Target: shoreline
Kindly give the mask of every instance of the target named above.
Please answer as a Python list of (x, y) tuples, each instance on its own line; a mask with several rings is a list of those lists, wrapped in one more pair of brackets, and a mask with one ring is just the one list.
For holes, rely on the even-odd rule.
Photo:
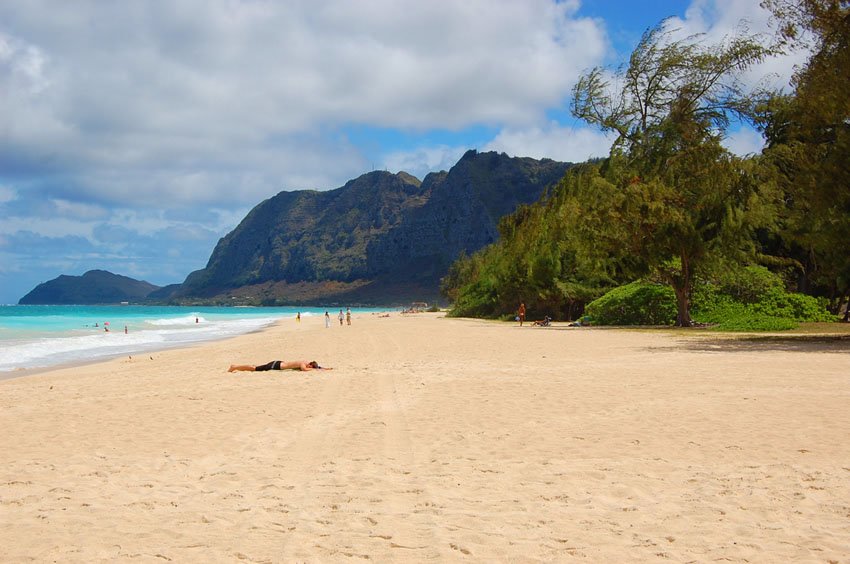
[(237, 335), (228, 335), (215, 338), (196, 341), (175, 343), (170, 346), (166, 344), (160, 346), (154, 344), (154, 348), (141, 350), (130, 355), (126, 353), (119, 353), (104, 355), (95, 359), (84, 359), (62, 362), (47, 366), (38, 366), (30, 368), (18, 368), (7, 371), (0, 371), (0, 381), (41, 374), (47, 372), (86, 367), (106, 363), (129, 356), (140, 355), (151, 355), (171, 350), (191, 349), (197, 347), (218, 342), (224, 341), (244, 335), (264, 332), (287, 320), (282, 319), (267, 326), (253, 329)]
[[(352, 326), (276, 324), (260, 331), (159, 353), (151, 360), (118, 359), (0, 381), (0, 524), (0, 560), (85, 562), (96, 560), (261, 561), (520, 561), (657, 561), (769, 560), (803, 562), (842, 561), (850, 558), (850, 524), (846, 517), (850, 488), (850, 412), (850, 346), (844, 342), (832, 351), (816, 345), (695, 338), (656, 330), (586, 330), (582, 328), (532, 328), (425, 313), (355, 316)], [(227, 373), (228, 365), (313, 358), (334, 371)]]
[[(155, 335), (162, 330), (156, 324), (146, 327), (131, 329), (130, 333), (137, 335), (149, 333), (139, 342), (133, 338), (124, 345), (119, 340), (100, 344), (92, 343), (75, 350), (75, 346), (68, 347), (68, 343), (87, 335), (58, 332), (39, 335), (20, 341), (11, 340), (4, 352), (0, 380), (10, 379), (57, 369), (107, 361), (111, 359), (157, 353), (164, 350), (194, 346), (205, 343), (218, 341), (264, 329), (275, 324), (295, 319), (296, 310), (280, 312), (280, 308), (264, 308), (271, 319), (268, 325), (254, 327), (241, 332), (225, 329), (219, 333), (216, 329), (201, 332), (199, 336), (193, 337), (189, 331), (176, 333), (159, 338)], [(238, 316), (232, 319), (220, 316), (216, 318), (204, 320), (204, 327), (208, 323), (217, 324), (250, 323), (251, 317), (243, 319)], [(321, 316), (318, 309), (310, 310), (300, 310), (306, 323)], [(174, 325), (179, 326), (180, 314), (185, 313), (183, 317), (190, 316), (189, 308), (180, 308), (187, 311), (181, 311), (173, 317)], [(29, 347), (37, 345), (45, 350), (42, 355), (33, 357)], [(55, 354), (55, 346), (67, 351), (62, 355)], [(170, 313), (157, 311), (153, 315), (145, 312), (145, 316)], [(368, 310), (359, 311), (355, 308), (354, 313), (372, 313)], [(201, 316), (219, 312), (201, 311)], [(159, 323), (166, 328), (170, 329), (167, 323)], [(199, 312), (193, 311), (191, 316), (197, 316)], [(124, 307), (114, 306), (118, 310)], [(122, 338), (118, 334), (115, 339)], [(83, 347), (90, 347), (88, 351)]]
[[(614, 331), (634, 331), (665, 332), (674, 338), (710, 341), (776, 341), (799, 342), (839, 342), (839, 346), (843, 346), (845, 340), (850, 341), (850, 325), (835, 323), (831, 329), (812, 333), (802, 328), (779, 332), (717, 332), (701, 329), (678, 328), (663, 326), (598, 326), (570, 327), (568, 322), (553, 322), (550, 327), (527, 327), (535, 331), (555, 330)], [(169, 346), (165, 345), (143, 350), (129, 355), (123, 352), (94, 359), (71, 361), (46, 366), (0, 371), (0, 381), (37, 375), (56, 370), (79, 368), (108, 362), (128, 356), (141, 355), (151, 355), (171, 350), (191, 349), (237, 338), (244, 335), (267, 332), (293, 319), (284, 317), (267, 326), (253, 329), (244, 333), (199, 341), (179, 343)], [(449, 320), (467, 320), (509, 326), (514, 325), (514, 322), (474, 318), (445, 318)], [(445, 311), (415, 313), (387, 312), (402, 316), (420, 315), (424, 313), (431, 313), (445, 317)], [(364, 312), (359, 315), (376, 315), (384, 312)], [(846, 345), (850, 352), (850, 342)], [(308, 321), (314, 316), (307, 316)]]
[[(567, 322), (553, 322), (550, 327), (534, 327), (528, 326), (530, 330), (541, 331), (547, 330), (622, 331), (630, 331), (667, 332), (672, 338), (687, 339), (699, 339), (707, 341), (769, 341), (773, 340), (795, 342), (841, 341), (850, 340), (850, 324), (835, 324), (834, 330), (824, 330), (813, 333), (805, 330), (797, 329), (781, 332), (715, 332), (699, 328), (679, 328), (664, 326), (600, 326), (570, 327)], [(0, 381), (41, 374), (48, 372), (96, 365), (124, 358), (127, 353), (118, 353), (96, 359), (69, 361), (43, 367), (21, 368), (9, 371), (0, 371)], [(293, 319), (282, 318), (267, 326), (254, 329), (241, 334), (185, 343), (176, 343), (170, 347), (166, 345), (133, 353), (135, 355), (151, 355), (171, 350), (190, 349), (229, 340), (245, 335), (267, 332)], [(475, 318), (449, 318), (442, 312), (421, 312), (414, 314), (403, 314), (399, 312), (385, 312), (409, 316), (427, 313), (443, 316), (450, 320), (467, 320), (509, 326), (516, 324), (513, 322)], [(384, 312), (364, 312), (359, 315), (376, 315)]]

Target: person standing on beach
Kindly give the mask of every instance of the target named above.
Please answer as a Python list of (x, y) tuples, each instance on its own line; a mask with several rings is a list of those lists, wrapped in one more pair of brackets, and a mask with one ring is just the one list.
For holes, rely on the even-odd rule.
[(328, 328), (330, 327), (330, 318), (329, 313), (327, 310), (325, 313), (325, 327)]
[(296, 318), (296, 322), (300, 324), (301, 318), (300, 312), (297, 312)]
[(341, 309), (340, 308), (338, 318), (340, 326), (344, 325), (343, 324), (344, 318), (343, 310)]
[(521, 302), (518, 311), (517, 315), (519, 322), (520, 327), (522, 326), (525, 319), (526, 313), (526, 308), (524, 302)]
[(346, 319), (347, 325), (351, 326), (351, 314), (350, 307), (346, 309)]

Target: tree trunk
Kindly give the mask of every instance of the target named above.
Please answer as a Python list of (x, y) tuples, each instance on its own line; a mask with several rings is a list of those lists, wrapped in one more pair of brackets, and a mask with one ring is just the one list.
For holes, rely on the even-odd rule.
[(690, 301), (689, 301), (693, 275), (692, 276), (691, 265), (688, 255), (683, 248), (680, 255), (681, 265), (681, 269), (680, 276), (674, 278), (672, 285), (676, 296), (677, 304), (677, 317), (676, 326), (681, 327), (692, 327), (693, 324), (690, 315)]
[(691, 327), (693, 324), (690, 316), (689, 307), (689, 296), (690, 292), (688, 287), (674, 287), (677, 303), (677, 317), (676, 326), (681, 327)]

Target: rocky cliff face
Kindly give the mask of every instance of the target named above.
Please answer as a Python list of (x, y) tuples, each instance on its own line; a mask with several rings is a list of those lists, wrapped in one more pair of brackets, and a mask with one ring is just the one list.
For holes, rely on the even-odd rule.
[(280, 281), (291, 282), (350, 281), (367, 277), (366, 249), (369, 242), (396, 227), (409, 209), (421, 206), (427, 199), (418, 180), (404, 173), (372, 172), (349, 182), (341, 188), (326, 192), (306, 191), (282, 192), (256, 206), (233, 232), (222, 238), (214, 250), (206, 268), (190, 274), (179, 293), (185, 296), (209, 297), (237, 287)]
[(546, 188), (558, 182), (564, 175), (569, 165), (549, 160), (540, 161), (528, 158), (510, 158), (503, 154), (470, 151), (446, 174), (435, 174), (427, 176), (422, 185), (429, 195), (428, 201), (412, 213), (407, 214), (403, 221), (386, 235), (371, 242), (367, 254), (370, 275), (377, 277), (389, 275), (402, 280), (412, 276), (435, 285), (462, 251), (471, 253), (495, 241), (498, 237), (497, 225), (500, 218), (512, 212), (521, 204), (529, 204), (538, 200)]
[[(447, 173), (429, 174), (422, 182), (405, 173), (369, 172), (338, 189), (326, 192), (306, 191), (282, 192), (256, 206), (233, 232), (220, 240), (205, 269), (191, 273), (177, 294), (184, 297), (208, 297), (233, 293), (238, 288), (262, 286), (267, 295), (275, 284), (340, 282), (363, 291), (364, 285), (376, 291), (380, 288), (396, 287), (395, 295), (404, 295), (403, 287), (411, 287), (411, 297), (421, 296), (423, 291), (436, 297), (438, 281), (461, 251), (471, 253), (496, 240), (498, 220), (521, 204), (537, 201), (545, 189), (562, 178), (569, 164), (546, 160), (512, 158), (502, 154), (469, 152)], [(287, 296), (275, 296), (285, 302)]]

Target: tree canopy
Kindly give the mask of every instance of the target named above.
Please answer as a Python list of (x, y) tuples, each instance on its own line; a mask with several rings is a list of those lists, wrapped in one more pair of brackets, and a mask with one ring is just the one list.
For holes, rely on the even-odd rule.
[(846, 246), (850, 238), (850, 3), (827, 0), (772, 0), (764, 2), (780, 23), (780, 42), (786, 49), (805, 48), (812, 52), (808, 63), (795, 74), (793, 93), (774, 93), (754, 112), (768, 142), (764, 162), (784, 192), (786, 205), (780, 235), (802, 272), (803, 290), (823, 292), (832, 300), (836, 308), (850, 296), (850, 255)]
[[(690, 326), (690, 300), (697, 282), (715, 284), (724, 274), (751, 264), (763, 264), (784, 275), (787, 288), (830, 298), (835, 313), (850, 296), (850, 125), (850, 66), (848, 0), (765, 0), (762, 5), (771, 10), (780, 26), (776, 42), (743, 34), (709, 45), (703, 36), (681, 37), (664, 22), (646, 32), (623, 67), (590, 69), (574, 86), (573, 115), (617, 136), (608, 158), (571, 167), (560, 184), (536, 204), (521, 209), (501, 221), (499, 242), (474, 255), (460, 259), (443, 282), (444, 292), (455, 302), (455, 315), (510, 316), (520, 301), (526, 301), (530, 311), (570, 317), (585, 304), (613, 287), (641, 279), (669, 284), (677, 299), (677, 325)], [(748, 90), (739, 77), (753, 64), (779, 51), (804, 47), (811, 50), (811, 60), (795, 74), (792, 93)], [(763, 153), (742, 158), (729, 153), (721, 144), (730, 125), (745, 119), (757, 124), (768, 143)], [(792, 277), (788, 265), (795, 265), (801, 277)]]
[(618, 224), (617, 230), (627, 227), (621, 240), (609, 240), (602, 246), (582, 229), (570, 235), (580, 238), (589, 235), (587, 244), (594, 244), (602, 252), (615, 252), (623, 246), (639, 260), (645, 271), (658, 275), (674, 288), (678, 305), (677, 325), (690, 326), (689, 299), (696, 274), (716, 257), (733, 256), (750, 246), (752, 221), (762, 215), (757, 209), (766, 203), (747, 171), (743, 161), (731, 155), (720, 142), (731, 119), (752, 104), (738, 77), (740, 72), (769, 53), (755, 38), (739, 36), (718, 45), (704, 45), (700, 35), (675, 40), (664, 22), (646, 32), (631, 56), (628, 66), (612, 72), (601, 68), (594, 69), (580, 79), (574, 90), (573, 115), (618, 135), (611, 152), (607, 180), (617, 187), (615, 198), (600, 203), (581, 202), (583, 214), (593, 205), (602, 206), (602, 212)]

